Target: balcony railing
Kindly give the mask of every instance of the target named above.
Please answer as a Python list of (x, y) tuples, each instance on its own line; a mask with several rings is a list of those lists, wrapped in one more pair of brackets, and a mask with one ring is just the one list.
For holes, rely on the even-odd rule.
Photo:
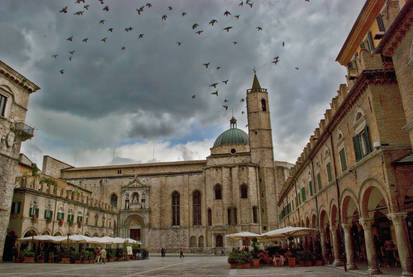
[(17, 136), (23, 141), (24, 141), (33, 137), (34, 133), (34, 128), (31, 127), (23, 122), (16, 122), (15, 125), (14, 129)]

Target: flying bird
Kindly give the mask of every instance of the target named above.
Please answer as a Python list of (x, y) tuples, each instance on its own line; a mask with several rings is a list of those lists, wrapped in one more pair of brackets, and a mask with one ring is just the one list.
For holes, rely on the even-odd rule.
[(99, 2), (103, 5), (104, 4), (104, 0), (99, 0)]
[(86, 10), (89, 10), (87, 9), (91, 6), (89, 5), (85, 5), (82, 7)]
[(226, 110), (228, 110), (228, 106), (226, 105), (221, 106)]
[(182, 16), (185, 16), (187, 13), (186, 12), (182, 12)]
[(209, 64), (210, 65), (209, 61), (208, 63), (204, 63), (203, 66), (207, 67), (205, 68), (208, 69)]
[(199, 26), (196, 22), (194, 25), (193, 23), (192, 29), (194, 30)]
[(282, 44), (283, 48), (285, 46), (285, 42), (283, 40)]
[(166, 21), (167, 17), (167, 15), (164, 15), (161, 17), (162, 21)]
[(99, 21), (99, 24), (104, 24), (105, 22), (105, 20), (103, 19)]
[(106, 6), (101, 10), (108, 12), (109, 11), (109, 7), (107, 6)]
[(200, 30), (194, 33), (196, 33), (197, 34), (199, 35), (204, 31)]
[(60, 72), (60, 74), (64, 74), (64, 69), (62, 69), (58, 72)]
[(219, 70), (222, 68), (221, 66), (217, 66), (216, 69)]
[(234, 46), (238, 44), (238, 42), (236, 41), (234, 41), (232, 42)]
[(210, 84), (209, 87), (211, 87), (216, 88), (218, 84), (219, 83), (212, 83), (214, 84)]
[(135, 10), (137, 11), (140, 16), (143, 11), (143, 8), (142, 7)]
[(60, 10), (59, 13), (67, 13), (68, 11), (68, 6), (66, 6)]
[(241, 110), (241, 114), (244, 114), (246, 112), (242, 111)]
[(213, 95), (219, 96), (218, 95), (218, 89), (217, 91), (210, 93)]
[(85, 0), (76, 0), (76, 3), (79, 4), (82, 2), (85, 3)]
[(296, 70), (299, 70), (299, 67), (295, 67)]
[(262, 31), (263, 30), (261, 26), (258, 26), (256, 27), (257, 31)]
[(240, 15), (235, 15), (234, 18), (239, 19), (240, 17)]
[(242, 7), (244, 3), (243, 2), (242, 0), (239, 4), (240, 7)]
[(105, 43), (107, 39), (107, 37), (104, 37), (104, 38), (100, 40)]
[(251, 9), (253, 7), (253, 3), (251, 2), (246, 3), (250, 6)]
[(214, 24), (218, 22), (216, 19), (213, 19), (208, 23), (213, 26)]
[(224, 30), (228, 32), (232, 29), (232, 26), (227, 26), (229, 27), (226, 27), (222, 30)]
[(88, 39), (89, 38), (84, 38), (82, 41), (82, 42), (87, 43)]
[(232, 14), (227, 10), (224, 12), (224, 16), (228, 16)]
[(152, 6), (152, 4), (148, 2), (147, 4), (146, 2), (146, 7), (151, 8)]
[(224, 102), (225, 103), (229, 102), (228, 101), (225, 97)]
[(125, 28), (124, 30), (127, 32), (134, 30), (132, 29), (134, 28), (130, 26), (130, 27)]
[(246, 100), (243, 98), (242, 97), (241, 102), (244, 102)]
[(73, 41), (73, 36), (70, 36), (70, 37), (65, 40), (72, 41)]
[(182, 43), (178, 41), (177, 40), (177, 45), (180, 46), (182, 45)]
[(70, 62), (72, 60), (72, 56), (70, 56), (68, 58)]
[(192, 94), (192, 99), (195, 99), (196, 97), (195, 93), (193, 96)]
[(226, 86), (229, 80), (226, 80), (222, 81)]
[(144, 38), (144, 34), (142, 32), (140, 35), (139, 33), (138, 39), (140, 39)]
[(83, 15), (84, 11), (77, 11), (79, 12), (75, 12), (74, 15)]
[(68, 52), (72, 55), (74, 55), (75, 51), (76, 50), (73, 50)]
[(173, 10), (173, 9), (170, 5), (168, 8), (169, 11)]
[(113, 28), (112, 27), (108, 29), (108, 32), (113, 32)]
[(126, 47), (124, 46), (120, 49), (124, 51), (125, 49), (126, 51)]
[(52, 58), (56, 59), (58, 56), (58, 54), (54, 54), (53, 56), (52, 54)]

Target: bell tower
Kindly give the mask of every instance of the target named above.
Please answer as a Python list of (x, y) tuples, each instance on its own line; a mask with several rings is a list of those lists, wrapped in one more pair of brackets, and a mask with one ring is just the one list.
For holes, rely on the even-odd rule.
[(258, 168), (258, 173), (260, 208), (260, 217), (264, 232), (272, 229), (277, 228), (278, 218), (276, 192), (276, 183), (274, 167), (274, 156), (272, 138), (272, 133), (267, 89), (262, 89), (256, 75), (255, 73), (252, 88), (247, 90), (247, 105), (248, 125), (251, 159), (252, 163), (256, 164)]

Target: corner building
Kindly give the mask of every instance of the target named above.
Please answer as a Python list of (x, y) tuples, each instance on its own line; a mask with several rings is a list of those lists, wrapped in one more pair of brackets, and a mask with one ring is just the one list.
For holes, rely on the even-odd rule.
[(260, 87), (257, 77), (254, 75), (253, 85), (246, 95), (249, 135), (237, 127), (236, 118), (231, 119), (229, 128), (217, 138), (206, 160), (91, 167), (73, 167), (48, 156), (44, 157), (42, 174), (64, 180), (74, 186), (90, 192), (93, 197), (111, 205), (117, 214), (113, 221), (114, 234), (124, 237), (131, 237), (143, 242), (143, 246), (156, 253), (163, 247), (172, 253), (182, 247), (188, 252), (220, 253), (231, 249), (239, 243), (226, 240), (225, 235), (239, 231), (264, 232), (277, 227), (278, 221), (276, 201), (278, 197), (279, 187), (285, 180), (291, 165), (285, 162), (274, 161), (269, 107), (267, 90)]
[[(347, 84), (340, 84), (337, 96), (333, 98), (321, 121), (298, 159), (282, 189), (278, 201), (280, 226), (292, 225), (319, 228), (319, 234), (305, 238), (304, 243), (305, 248), (320, 248), (325, 260), (339, 267), (345, 263), (348, 269), (357, 269), (359, 263), (367, 263), (369, 273), (376, 274), (381, 272), (378, 262), (399, 266), (402, 271), (402, 276), (411, 276), (413, 272), (412, 266), (413, 218), (413, 162), (411, 136), (412, 88), (413, 72), (408, 62), (412, 33), (411, 29), (413, 1), (379, 0), (367, 0), (360, 13), (337, 58), (339, 63), (347, 68)], [(385, 249), (385, 244), (394, 243), (393, 252)]]

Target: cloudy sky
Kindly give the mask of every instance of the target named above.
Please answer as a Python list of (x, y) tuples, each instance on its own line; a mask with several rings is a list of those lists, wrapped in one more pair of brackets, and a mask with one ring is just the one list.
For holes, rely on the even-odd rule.
[[(334, 61), (364, 2), (360, 0), (254, 0), (252, 8), (244, 3), (241, 8), (239, 0), (105, 0), (103, 5), (97, 0), (85, 0), (86, 4), (72, 0), (0, 0), (0, 59), (41, 87), (39, 91), (31, 95), (27, 123), (35, 128), (35, 137), (23, 144), (22, 151), (41, 166), (42, 155), (50, 155), (75, 166), (205, 159), (216, 137), (229, 127), (229, 120), (233, 114), (238, 120), (238, 127), (246, 131), (245, 102), (240, 102), (252, 84), (254, 67), (262, 87), (268, 88), (276, 160), (295, 162), (337, 90), (340, 83), (345, 82), (345, 69)], [(275, 56), (279, 56), (279, 63), (275, 65), (271, 62)], [(208, 86), (215, 82), (219, 83), (216, 89)], [(140, 16), (136, 10), (145, 5)], [(213, 26), (208, 23), (213, 19), (218, 20)], [(228, 32), (223, 29), (228, 26), (234, 27)], [(67, 6), (67, 13), (58, 12)], [(219, 96), (210, 95), (218, 89)], [(83, 16), (74, 14), (83, 10)], [(225, 17), (224, 12), (228, 11), (232, 14)], [(107, 5), (110, 11), (102, 10)], [(227, 111), (222, 105), (230, 106)], [(210, 63), (206, 69), (204, 63)]]

